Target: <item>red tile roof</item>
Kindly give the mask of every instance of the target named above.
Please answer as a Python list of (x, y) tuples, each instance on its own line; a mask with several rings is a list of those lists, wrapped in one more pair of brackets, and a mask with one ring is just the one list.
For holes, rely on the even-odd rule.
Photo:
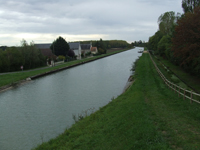
[(91, 51), (96, 51), (97, 47), (91, 47)]

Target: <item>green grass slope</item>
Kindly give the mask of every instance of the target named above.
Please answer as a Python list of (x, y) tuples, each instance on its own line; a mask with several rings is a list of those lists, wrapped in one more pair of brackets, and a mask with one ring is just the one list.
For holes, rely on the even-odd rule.
[(36, 150), (42, 150), (46, 149), (51, 150), (66, 150), (77, 149), (85, 150), (89, 149), (96, 150), (122, 150), (145, 149), (152, 150), (179, 149), (200, 149), (200, 105), (194, 103), (190, 105), (189, 100), (184, 100), (178, 96), (165, 86), (155, 69), (150, 59), (149, 54), (143, 54), (137, 63), (135, 75), (135, 81), (131, 87), (126, 92), (110, 102), (110, 103), (96, 112), (73, 125), (71, 128), (66, 130), (63, 134), (52, 140), (37, 147)]

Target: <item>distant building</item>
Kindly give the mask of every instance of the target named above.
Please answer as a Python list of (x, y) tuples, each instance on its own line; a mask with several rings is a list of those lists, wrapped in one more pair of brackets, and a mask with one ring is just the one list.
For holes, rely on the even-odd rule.
[(35, 44), (36, 47), (40, 49), (50, 49), (51, 43), (44, 43), (40, 44)]
[(72, 43), (68, 43), (71, 50), (73, 50), (75, 54), (77, 57), (77, 59), (81, 59), (81, 47), (80, 42), (76, 42)]
[(92, 42), (89, 44), (81, 44), (81, 52), (85, 57), (85, 54), (91, 51), (92, 43)]
[(97, 47), (91, 47), (91, 53), (94, 54), (98, 53), (98, 51)]
[(41, 50), (41, 53), (45, 56), (49, 58), (56, 59), (57, 57), (57, 56), (53, 54), (51, 49), (50, 48), (51, 44), (47, 43), (43, 44), (35, 44), (36, 47)]
[[(92, 47), (92, 43), (88, 44), (80, 44), (80, 42), (70, 42), (69, 43), (68, 42), (70, 49), (74, 51), (74, 52), (77, 57), (77, 59), (81, 59), (81, 54), (85, 55), (86, 53), (90, 52), (94, 54), (97, 53), (97, 48), (95, 49), (94, 47), (92, 51), (91, 52)], [(41, 49), (42, 54), (45, 56), (50, 57), (54, 55), (55, 56), (52, 52), (50, 48), (51, 44), (52, 43), (46, 43), (42, 44), (35, 44), (35, 46), (40, 49)]]

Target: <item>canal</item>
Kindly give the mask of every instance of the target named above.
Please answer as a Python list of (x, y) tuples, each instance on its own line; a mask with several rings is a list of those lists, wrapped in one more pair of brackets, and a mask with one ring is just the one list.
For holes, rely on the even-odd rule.
[(83, 113), (83, 111), (90, 113), (91, 111), (95, 111), (109, 103), (112, 97), (116, 97), (121, 94), (129, 76), (132, 63), (142, 54), (138, 53), (139, 47), (131, 50), (104, 58), (93, 62), (82, 65), (34, 80), (23, 85), (4, 92), (0, 93), (0, 150), (27, 150), (35, 147), (39, 144), (57, 136), (62, 133), (65, 129), (70, 127), (74, 122), (73, 115), (77, 115)]

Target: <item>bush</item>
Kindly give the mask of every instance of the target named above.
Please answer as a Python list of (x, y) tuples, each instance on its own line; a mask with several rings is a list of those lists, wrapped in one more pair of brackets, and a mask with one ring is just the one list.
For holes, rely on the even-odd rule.
[(99, 48), (98, 51), (98, 53), (102, 54), (106, 54), (106, 50), (101, 48)]
[(69, 50), (67, 54), (69, 57), (74, 58), (75, 56), (75, 54), (73, 50)]
[(76, 56), (72, 57), (66, 56), (65, 58), (65, 62), (67, 62), (71, 61), (76, 60)]
[(65, 56), (61, 55), (58, 56), (58, 61), (60, 61), (65, 60)]
[(89, 56), (91, 55), (91, 52), (88, 52), (84, 55)]
[(93, 56), (97, 56), (102, 54), (98, 52), (99, 53), (93, 54)]
[(132, 68), (129, 70), (133, 72), (131, 73), (134, 74), (137, 62), (138, 62), (139, 58), (138, 57), (135, 61), (135, 62), (132, 63)]

